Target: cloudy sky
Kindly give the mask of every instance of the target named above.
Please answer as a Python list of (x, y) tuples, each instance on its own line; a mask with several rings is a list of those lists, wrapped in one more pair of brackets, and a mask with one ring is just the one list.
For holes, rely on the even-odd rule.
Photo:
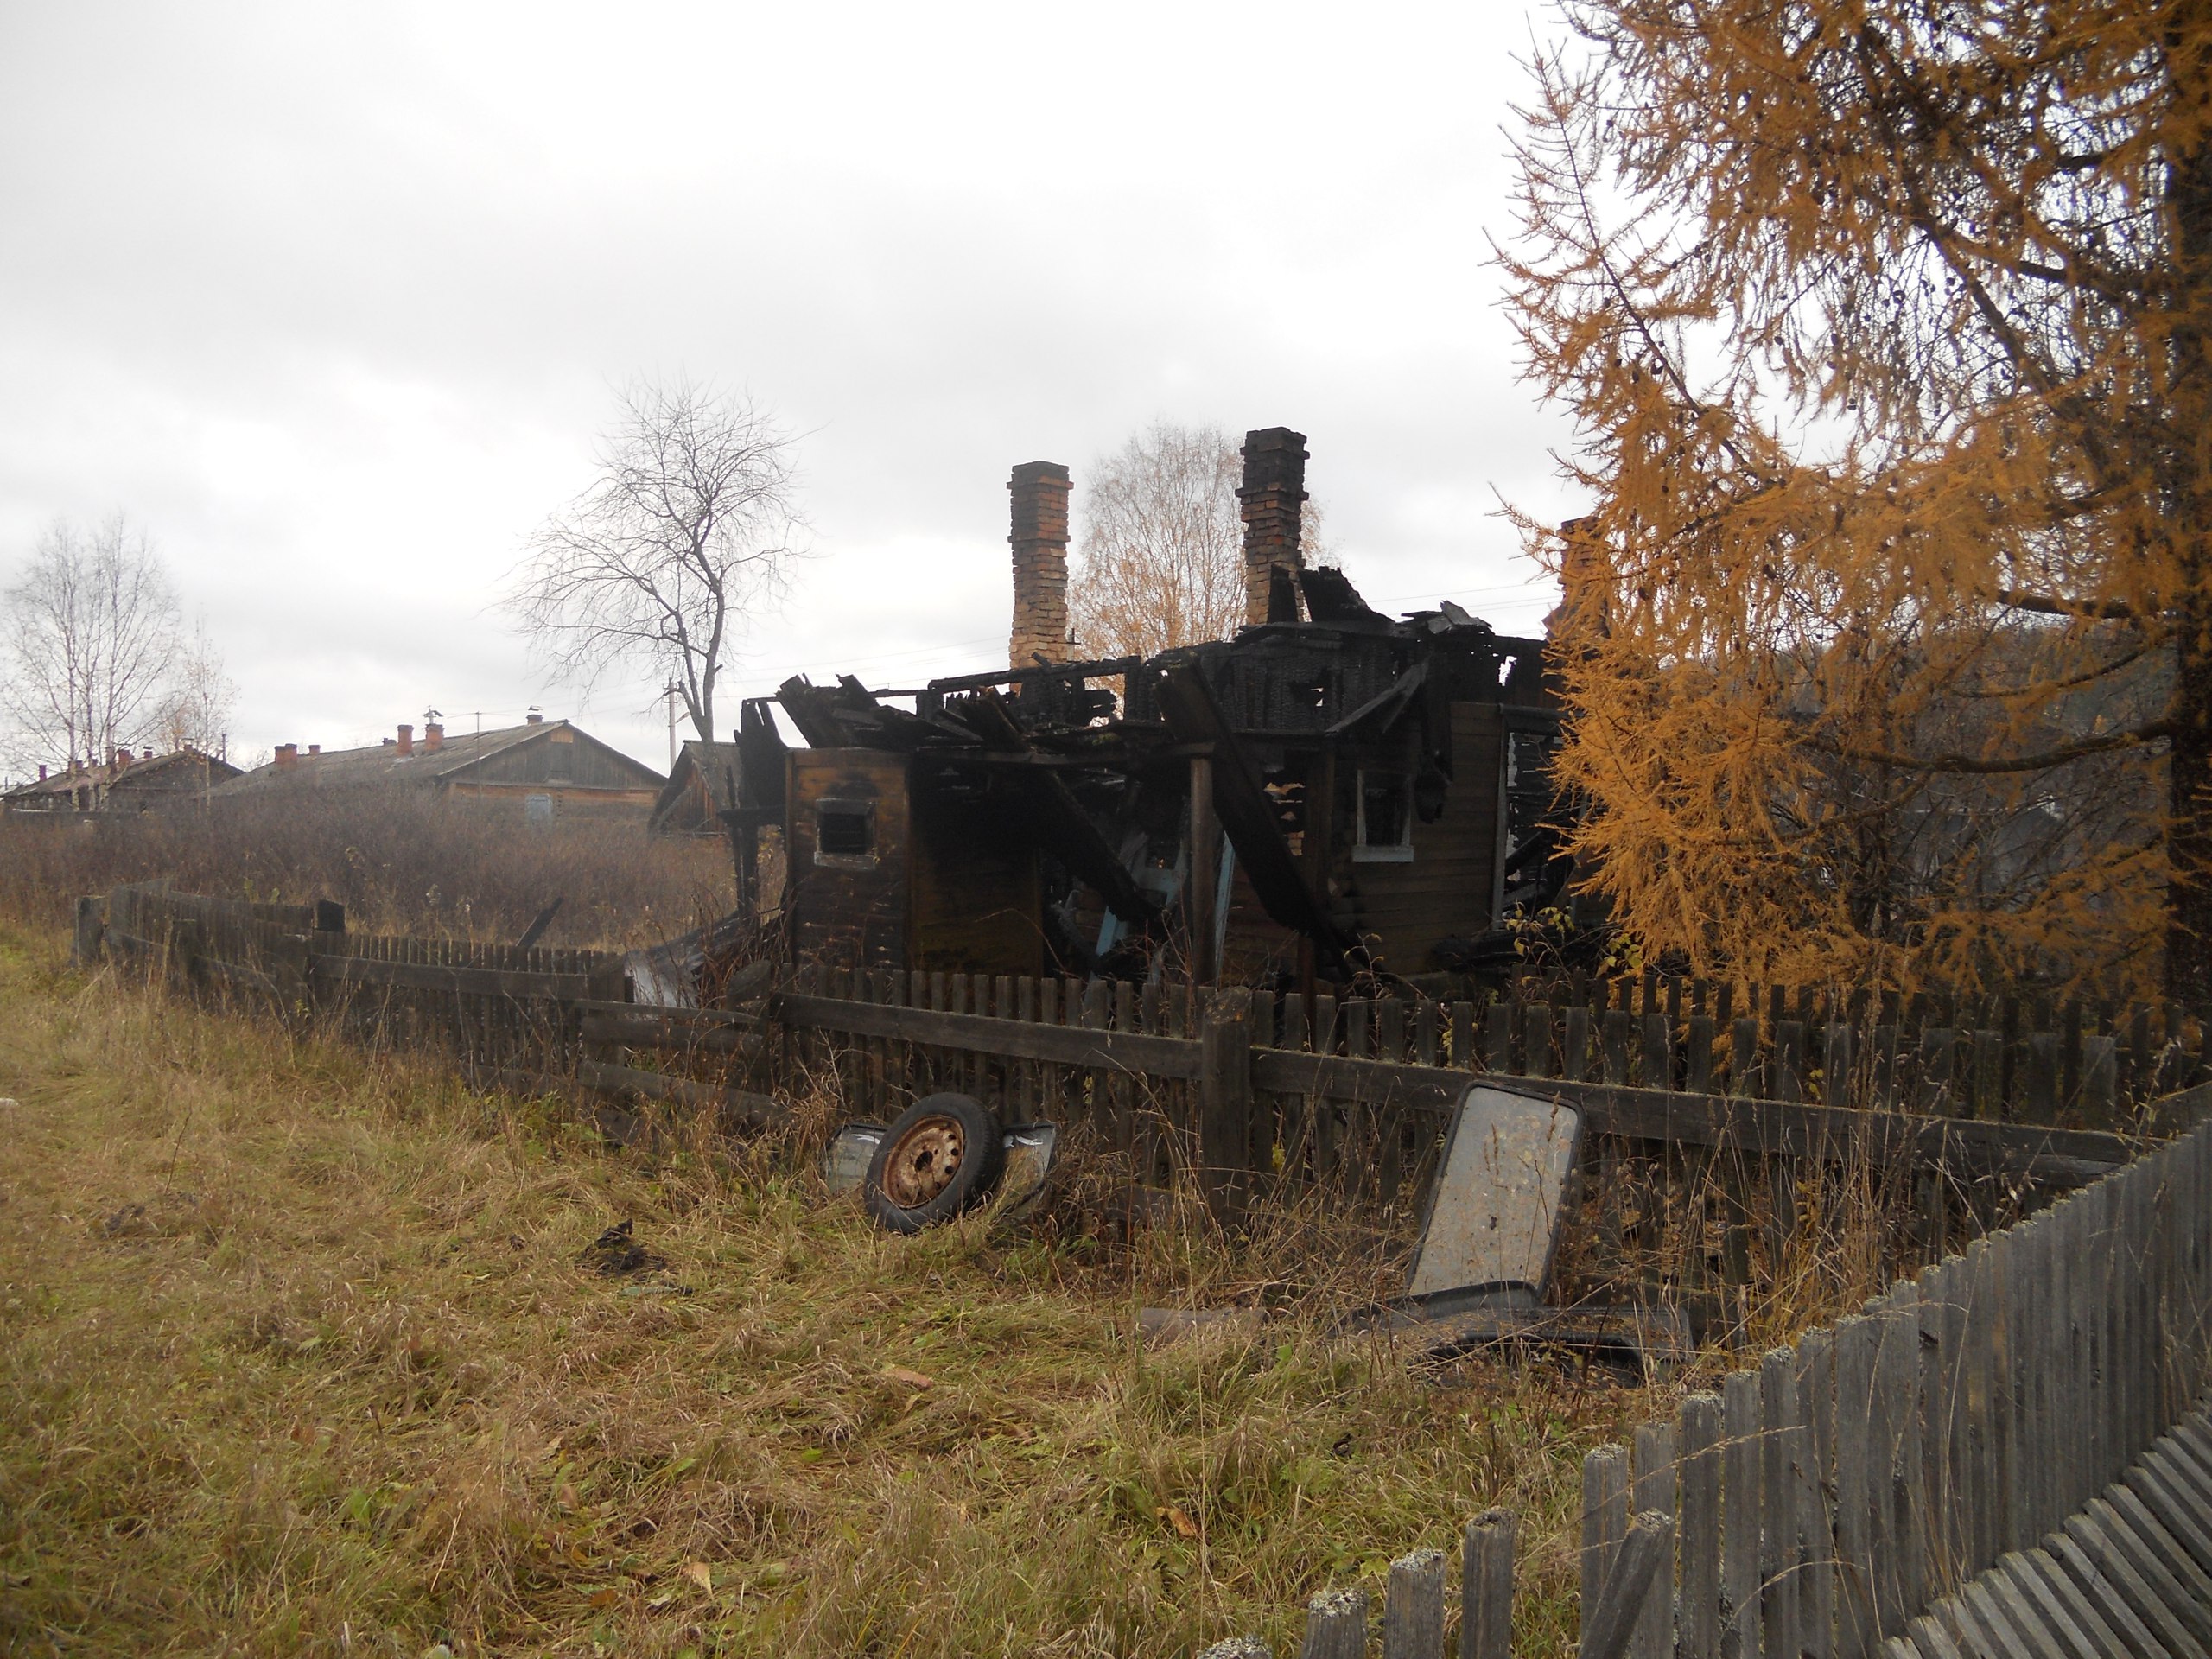
[(525, 535), (585, 482), (617, 381), (676, 372), (747, 391), (795, 428), (815, 553), (782, 613), (754, 621), (732, 665), (744, 691), (847, 669), (880, 686), (1002, 662), (1008, 605), (1005, 476), (1013, 462), (1046, 458), (1084, 468), (1151, 420), (1304, 430), (1312, 486), (1349, 574), (1384, 609), (1455, 597), (1506, 629), (1533, 629), (1551, 600), (1497, 512), (1501, 497), (1554, 517), (1570, 510), (1549, 459), (1567, 434), (1521, 381), (1488, 239), (1510, 232), (1510, 107), (1549, 13), (1519, 4), (1014, 7), (125, 5), (0, 0), (0, 585), (14, 578), (44, 524), (123, 511), (151, 531), (242, 688), (232, 747), (366, 742), (435, 705), (455, 730), (516, 721), (529, 704), (573, 715), (658, 766), (666, 749), (650, 669), (583, 694), (544, 682), (494, 607)]

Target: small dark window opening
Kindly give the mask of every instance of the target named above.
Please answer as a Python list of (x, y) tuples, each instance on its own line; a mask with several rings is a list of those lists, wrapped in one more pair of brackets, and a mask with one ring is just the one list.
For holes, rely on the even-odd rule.
[(1409, 779), (1401, 772), (1362, 770), (1358, 775), (1358, 823), (1354, 855), (1356, 861), (1410, 861), (1413, 855), (1410, 830), (1411, 810)]
[(817, 808), (817, 853), (823, 857), (866, 858), (873, 853), (872, 826), (866, 805), (823, 803)]

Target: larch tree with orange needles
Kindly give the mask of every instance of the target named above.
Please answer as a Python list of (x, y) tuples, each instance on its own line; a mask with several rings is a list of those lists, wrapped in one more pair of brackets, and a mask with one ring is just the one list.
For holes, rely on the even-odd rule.
[(1564, 463), (1593, 505), (1569, 527), (1524, 526), (1567, 591), (1554, 631), (1570, 724), (1561, 775), (1591, 804), (1580, 844), (1618, 918), (1649, 947), (1680, 949), (1700, 966), (1770, 978), (1965, 986), (2016, 977), (2212, 999), (2212, 0), (1567, 0), (1570, 44), (1540, 57), (1521, 141), (1521, 233), (1503, 256), (1533, 379), (1577, 416), (1579, 442)]

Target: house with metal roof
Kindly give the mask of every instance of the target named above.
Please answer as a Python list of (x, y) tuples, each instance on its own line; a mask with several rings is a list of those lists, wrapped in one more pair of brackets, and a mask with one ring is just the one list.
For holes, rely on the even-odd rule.
[(435, 720), (425, 724), (419, 741), (412, 724), (399, 724), (393, 735), (372, 747), (327, 752), (316, 745), (279, 744), (270, 762), (228, 782), (214, 792), (218, 800), (280, 799), (344, 791), (412, 791), (512, 810), (519, 822), (546, 823), (568, 815), (650, 811), (665, 781), (658, 772), (566, 721), (532, 715), (522, 725), (454, 737)]
[(158, 756), (149, 747), (137, 755), (120, 748), (106, 764), (76, 763), (51, 774), (41, 766), (38, 778), (0, 793), (0, 810), (78, 814), (99, 811), (142, 811), (206, 797), (216, 787), (241, 775), (240, 769), (222, 759), (187, 746)]

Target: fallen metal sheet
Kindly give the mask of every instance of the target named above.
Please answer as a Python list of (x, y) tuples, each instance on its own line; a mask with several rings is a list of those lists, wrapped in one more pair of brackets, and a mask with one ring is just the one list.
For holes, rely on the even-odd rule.
[(1551, 1098), (1481, 1084), (1469, 1087), (1455, 1111), (1408, 1284), (1406, 1303), (1522, 1313), (1539, 1301), (1549, 1275), (1560, 1232), (1565, 1190), (1579, 1151), (1580, 1113)]
[[(1057, 1152), (1057, 1125), (1042, 1122), (1012, 1126), (1004, 1131), (1005, 1163), (998, 1190), (991, 1202), (1008, 1214), (1020, 1215), (1033, 1206), (1042, 1194)], [(832, 1196), (858, 1191), (889, 1126), (872, 1122), (853, 1122), (838, 1129), (823, 1154), (823, 1174)]]

